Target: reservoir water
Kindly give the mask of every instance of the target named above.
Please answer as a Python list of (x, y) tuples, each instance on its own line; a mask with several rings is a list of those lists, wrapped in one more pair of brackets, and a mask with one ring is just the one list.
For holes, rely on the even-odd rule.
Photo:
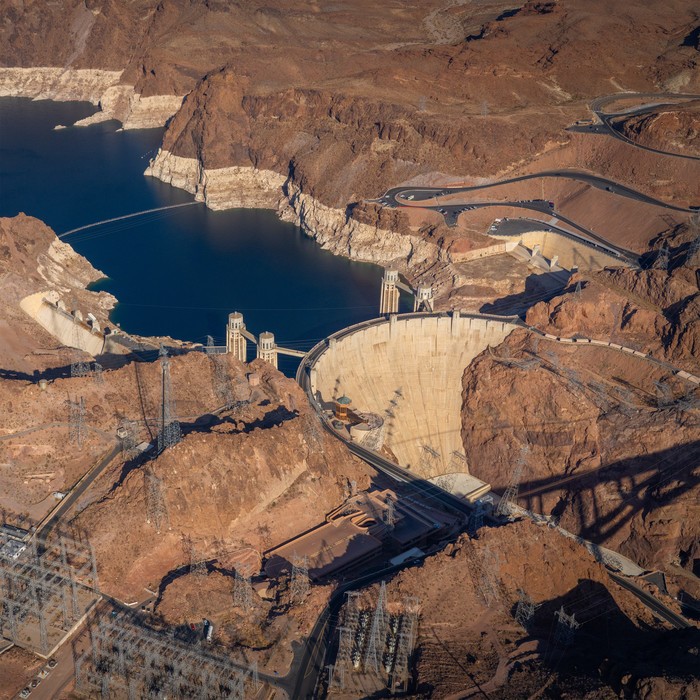
[[(273, 331), (279, 344), (304, 350), (333, 331), (377, 315), (382, 270), (374, 265), (352, 262), (322, 250), (295, 226), (279, 221), (273, 211), (239, 209), (216, 213), (199, 204), (108, 224), (69, 236), (66, 241), (109, 277), (93, 286), (111, 292), (120, 300), (111, 318), (127, 332), (144, 335), (164, 335), (204, 343), (208, 334), (222, 344), (228, 312), (242, 311), (250, 332)], [(22, 211), (44, 221), (59, 233), (90, 223), (130, 213), (194, 200), (189, 194), (142, 175), (160, 143), (163, 129), (119, 131), (117, 121), (85, 127), (54, 129), (56, 125), (69, 124), (95, 111), (89, 103), (62, 103), (0, 97), (0, 216), (12, 216)], [(291, 374), (297, 362), (280, 357), (280, 368)]]

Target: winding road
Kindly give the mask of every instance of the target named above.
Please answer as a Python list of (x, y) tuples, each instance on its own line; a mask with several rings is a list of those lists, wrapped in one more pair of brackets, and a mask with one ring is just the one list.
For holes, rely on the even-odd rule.
[(676, 102), (656, 102), (649, 104), (644, 104), (634, 108), (617, 112), (606, 112), (605, 108), (608, 104), (622, 99), (657, 100), (667, 100), (672, 99), (679, 100), (700, 100), (700, 95), (692, 94), (658, 93), (620, 93), (597, 98), (590, 104), (590, 108), (599, 120), (598, 124), (582, 125), (576, 125), (569, 127), (568, 131), (583, 133), (606, 134), (637, 148), (660, 155), (690, 160), (700, 160), (700, 156), (666, 151), (643, 145), (624, 135), (620, 130), (615, 128), (614, 120), (655, 113), (662, 109), (676, 106)]

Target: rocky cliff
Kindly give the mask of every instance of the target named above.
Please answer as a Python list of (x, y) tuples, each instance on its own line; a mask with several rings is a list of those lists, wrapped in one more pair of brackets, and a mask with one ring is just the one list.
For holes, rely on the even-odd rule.
[[(85, 259), (79, 255), (67, 244), (59, 240), (50, 228), (37, 219), (21, 214), (15, 217), (0, 219), (0, 288), (4, 302), (0, 311), (3, 341), (0, 345), (0, 364), (4, 370), (30, 372), (61, 362), (61, 358), (46, 352), (56, 348), (56, 340), (42, 329), (31, 317), (44, 296), (62, 299), (70, 309), (79, 308), (84, 315), (91, 311), (104, 326), (116, 300), (106, 292), (95, 293), (86, 290), (87, 285), (104, 276)], [(19, 306), (24, 299), (32, 299), (34, 302)]]
[[(482, 528), (477, 541), (464, 537), (416, 567), (402, 572), (387, 584), (387, 600), (392, 613), (413, 597), (419, 607), (416, 665), (417, 687), (425, 697), (474, 697), (482, 695), (505, 699), (537, 696), (551, 699), (563, 695), (603, 700), (624, 692), (635, 698), (639, 688), (666, 688), (669, 697), (691, 697), (699, 687), (693, 671), (698, 630), (688, 630), (686, 635), (666, 633), (637, 600), (610, 580), (602, 567), (594, 562), (584, 549), (545, 527), (522, 522), (495, 529)], [(574, 646), (567, 650), (556, 649), (553, 640), (554, 613), (561, 608), (580, 623)], [(524, 630), (513, 618), (521, 589), (536, 607)], [(675, 658), (659, 653), (668, 644), (676, 650)], [(376, 601), (376, 589), (363, 599), (363, 604)], [(647, 697), (667, 697), (657, 692)]]
[[(201, 559), (216, 560), (229, 569), (242, 556), (247, 563), (250, 551), (263, 551), (323, 521), (325, 514), (341, 501), (349, 479), (366, 488), (369, 482), (368, 469), (322, 429), (297, 384), (259, 360), (250, 367), (260, 375), (260, 386), (248, 387), (239, 366), (229, 370), (238, 400), (236, 408), (206, 419), (206, 409), (191, 408), (192, 413), (204, 417), (183, 429), (187, 433), (182, 442), (132, 469), (126, 464), (103, 483), (102, 492), (77, 518), (77, 523), (91, 532), (91, 539), (97, 551), (98, 569), (104, 589), (127, 600), (139, 595), (145, 585), (156, 590), (168, 573), (190, 563), (182, 538), (190, 537)], [(189, 373), (192, 396), (210, 392), (210, 379), (200, 366), (199, 371)], [(188, 386), (176, 362), (172, 372), (177, 387)], [(185, 364), (209, 362), (207, 357), (189, 358)], [(186, 414), (183, 394), (178, 390), (181, 416)]]
[[(558, 167), (589, 165), (600, 172), (614, 171), (621, 155), (611, 153), (603, 141), (582, 161), (577, 141), (563, 127), (588, 114), (588, 99), (624, 87), (649, 92), (673, 85), (691, 92), (697, 83), (692, 42), (697, 21), (686, 0), (676, 0), (653, 11), (639, 2), (616, 14), (604, 2), (492, 3), (485, 7), (434, 0), (410, 8), (396, 1), (383, 8), (368, 2), (342, 3), (329, 7), (311, 7), (289, 0), (275, 6), (170, 0), (156, 4), (142, 0), (125, 5), (114, 0), (73, 1), (48, 7), (38, 1), (19, 4), (4, 0), (11, 21), (1, 32), (0, 64), (30, 70), (22, 74), (5, 72), (5, 93), (86, 97), (103, 109), (85, 122), (117, 117), (129, 128), (169, 123), (161, 152), (148, 173), (186, 186), (213, 207), (282, 205), (282, 215), (298, 222), (331, 251), (383, 262), (399, 259), (407, 265), (447, 256), (447, 230), (439, 223), (437, 236), (428, 236), (403, 216), (385, 216), (362, 202), (401, 182), (470, 181), (554, 164)], [(621, 168), (623, 181), (652, 189), (669, 188), (665, 175), (649, 179), (647, 166)], [(664, 193), (682, 197), (683, 182)]]
[[(473, 472), (502, 491), (508, 484), (516, 465), (522, 461), (521, 505), (554, 516), (567, 529), (619, 549), (648, 568), (670, 571), (679, 564), (697, 575), (700, 560), (698, 523), (698, 488), (695, 474), (700, 436), (698, 387), (678, 377), (671, 366), (626, 356), (614, 350), (546, 341), (526, 331), (517, 331), (494, 351), (482, 354), (464, 371), (463, 442)], [(558, 337), (592, 337), (638, 348), (697, 373), (697, 287), (694, 280), (697, 261), (693, 234), (683, 228), (676, 237), (660, 243), (671, 250), (668, 269), (606, 270), (581, 279), (581, 293), (575, 293), (575, 278), (567, 294), (533, 307), (526, 316), (529, 323)]]

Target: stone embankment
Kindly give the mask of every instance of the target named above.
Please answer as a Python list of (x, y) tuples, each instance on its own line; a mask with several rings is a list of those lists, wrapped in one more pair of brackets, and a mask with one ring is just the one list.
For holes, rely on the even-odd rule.
[(115, 71), (92, 69), (67, 69), (52, 67), (30, 68), (0, 68), (0, 97), (26, 97), (36, 100), (49, 99), (59, 101), (88, 101), (101, 109), (94, 114), (76, 123), (83, 126), (114, 119), (122, 122), (123, 128), (132, 129), (162, 127), (179, 108), (184, 97), (171, 95), (157, 95), (144, 97), (135, 91), (133, 86), (120, 83), (123, 71)]

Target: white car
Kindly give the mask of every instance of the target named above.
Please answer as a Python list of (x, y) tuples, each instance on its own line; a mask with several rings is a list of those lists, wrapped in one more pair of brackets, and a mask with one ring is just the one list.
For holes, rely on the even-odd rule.
[(31, 689), (28, 687), (26, 687), (20, 692), (19, 697), (22, 698), (26, 698), (30, 696), (31, 694)]

